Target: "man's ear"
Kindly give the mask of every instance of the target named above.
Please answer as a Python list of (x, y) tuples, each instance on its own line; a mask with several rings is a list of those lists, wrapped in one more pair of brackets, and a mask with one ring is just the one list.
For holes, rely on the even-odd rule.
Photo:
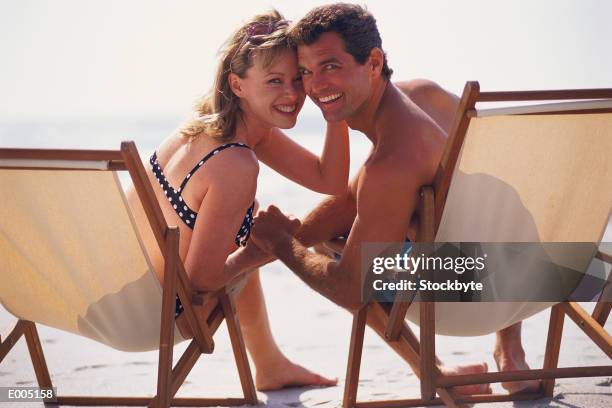
[(382, 70), (384, 62), (384, 53), (380, 48), (374, 47), (370, 52), (367, 63), (371, 69), (373, 77), (377, 77), (381, 75)]
[(230, 73), (228, 77), (228, 80), (230, 88), (234, 94), (238, 97), (242, 97), (243, 95), (242, 84), (241, 79), (238, 75), (234, 73)]

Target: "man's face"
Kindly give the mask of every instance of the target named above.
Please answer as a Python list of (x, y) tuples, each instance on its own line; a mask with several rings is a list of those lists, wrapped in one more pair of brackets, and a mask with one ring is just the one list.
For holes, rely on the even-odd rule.
[(366, 102), (370, 92), (371, 76), (372, 71), (367, 69), (368, 64), (361, 65), (354, 59), (352, 55), (345, 51), (344, 42), (340, 35), (334, 32), (328, 32), (321, 35), (317, 41), (310, 45), (299, 45), (298, 50), (298, 63), (302, 78), (305, 92), (321, 110), (325, 119), (331, 122), (349, 119), (358, 112), (360, 107)]

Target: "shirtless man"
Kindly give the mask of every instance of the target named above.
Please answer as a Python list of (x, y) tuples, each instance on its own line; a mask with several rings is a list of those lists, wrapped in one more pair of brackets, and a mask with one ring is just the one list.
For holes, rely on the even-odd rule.
[[(363, 132), (373, 145), (371, 153), (344, 195), (327, 198), (300, 223), (288, 218), (273, 206), (257, 215), (252, 241), (261, 249), (251, 246), (231, 260), (237, 268), (247, 268), (271, 260), (271, 255), (281, 260), (309, 286), (342, 307), (354, 311), (361, 307), (361, 244), (365, 242), (402, 242), (407, 237), (413, 240), (420, 186), (432, 184), (444, 148), (445, 140), (458, 104), (458, 98), (429, 81), (419, 80), (394, 84), (389, 81), (392, 71), (388, 66), (374, 18), (359, 5), (335, 4), (313, 9), (295, 25), (291, 33), (298, 47), (298, 57), (305, 91), (321, 110), (325, 120), (332, 122), (345, 120), (351, 128)], [(497, 332), (494, 356), (500, 370), (528, 369), (521, 343), (521, 323)], [(307, 247), (349, 233), (340, 260), (308, 251)], [(540, 387), (537, 381), (502, 383), (511, 393), (533, 391)], [(486, 363), (452, 368), (440, 367), (444, 374), (486, 372)], [(457, 393), (490, 393), (489, 384), (458, 387)], [(385, 327), (374, 318), (367, 323), (382, 336)], [(405, 355), (404, 345), (397, 341), (393, 346), (400, 355)]]

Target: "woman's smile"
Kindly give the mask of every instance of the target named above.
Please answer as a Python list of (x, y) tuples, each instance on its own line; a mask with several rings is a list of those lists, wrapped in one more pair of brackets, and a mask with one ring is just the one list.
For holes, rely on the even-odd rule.
[(296, 111), (297, 105), (295, 104), (283, 104), (281, 105), (275, 105), (274, 108), (282, 113), (289, 114), (293, 115)]

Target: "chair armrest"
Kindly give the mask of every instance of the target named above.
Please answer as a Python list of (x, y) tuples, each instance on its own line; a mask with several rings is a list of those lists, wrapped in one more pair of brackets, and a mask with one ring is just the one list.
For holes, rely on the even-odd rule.
[(612, 254), (609, 254), (598, 250), (596, 254), (595, 253), (595, 257), (607, 263), (612, 264)]

